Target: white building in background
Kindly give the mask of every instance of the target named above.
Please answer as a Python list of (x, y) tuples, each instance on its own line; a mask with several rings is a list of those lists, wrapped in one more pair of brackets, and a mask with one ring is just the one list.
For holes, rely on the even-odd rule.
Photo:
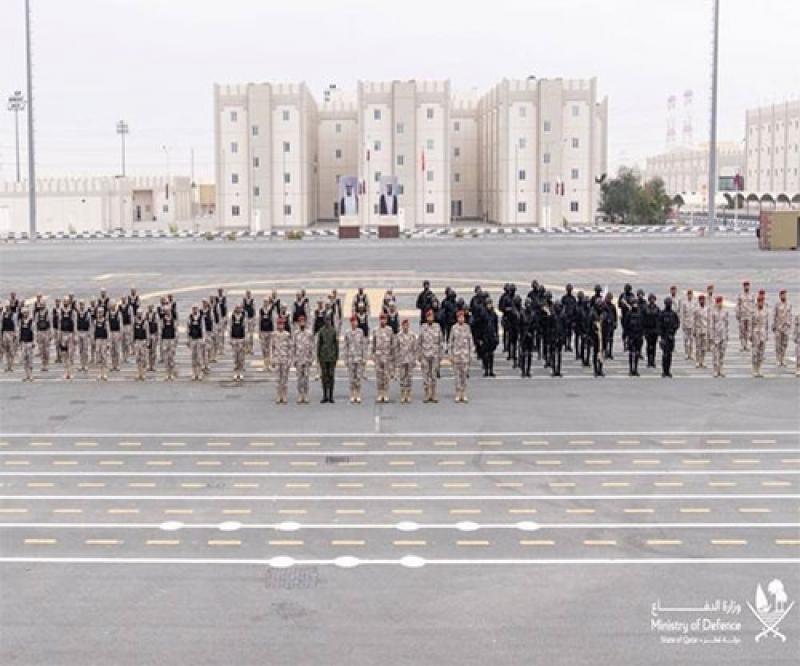
[[(36, 195), (37, 201), (37, 232), (68, 232), (166, 229), (171, 225), (192, 220), (193, 189), (189, 177), (89, 177), (37, 179)], [(0, 234), (28, 232), (28, 181), (0, 183)]]
[(783, 204), (794, 198), (795, 203), (800, 203), (800, 100), (751, 109), (746, 112), (746, 161), (745, 184), (747, 190), (764, 195), (769, 195), (776, 204), (780, 196)]
[(592, 223), (600, 199), (596, 178), (607, 172), (607, 100), (597, 101), (596, 81), (530, 80), (504, 80), (484, 95), (453, 93), (449, 81), (359, 82), (355, 93), (331, 87), (325, 91), (322, 104), (317, 103), (304, 84), (272, 84), (216, 85), (214, 93), (218, 215), (221, 228), (305, 227), (318, 220), (335, 220), (339, 214), (339, 178), (354, 175), (359, 183), (362, 203), (359, 210), (362, 225), (377, 224), (381, 177), (392, 176), (398, 179), (400, 216), (406, 227), (447, 224), (458, 219), (480, 219), (498, 223), (552, 226)]
[[(674, 196), (678, 194), (706, 196), (708, 191), (709, 165), (709, 147), (707, 143), (691, 147), (681, 147), (646, 159), (645, 179), (659, 177), (664, 181), (666, 193)], [(733, 142), (718, 142), (717, 149), (718, 174), (720, 178), (732, 179), (735, 175), (745, 175), (745, 152), (741, 143)]]

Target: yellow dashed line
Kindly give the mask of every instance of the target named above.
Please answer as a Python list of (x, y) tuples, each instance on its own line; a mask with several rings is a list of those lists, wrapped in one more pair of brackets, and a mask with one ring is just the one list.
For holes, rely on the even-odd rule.
[(703, 465), (711, 463), (710, 459), (683, 459), (682, 462), (685, 465)]
[(709, 542), (713, 545), (724, 546), (743, 545), (747, 545), (747, 540), (739, 539), (713, 539)]
[(269, 540), (267, 545), (274, 546), (300, 546), (304, 545), (304, 540)]
[(129, 441), (122, 441), (118, 443), (118, 446), (123, 447), (139, 447), (142, 445), (141, 442)]
[(534, 514), (538, 511), (534, 508), (512, 508), (508, 509), (508, 514)]
[(388, 443), (387, 441), (387, 446), (398, 447), (409, 447), (413, 446), (413, 442), (409, 441), (389, 441)]
[(316, 441), (299, 441), (295, 443), (295, 446), (300, 447), (315, 447), (320, 446), (320, 442)]
[(160, 444), (164, 447), (182, 447), (186, 446), (186, 442), (163, 442)]
[(573, 509), (567, 509), (564, 511), (568, 514), (594, 514), (596, 509), (584, 508), (575, 508)]
[(104, 488), (107, 484), (104, 482), (81, 482), (76, 485), (80, 488)]
[(345, 447), (362, 447), (366, 446), (366, 442), (356, 441), (344, 441), (340, 444)]
[(760, 464), (761, 460), (759, 459), (733, 459), (732, 463), (737, 464)]
[(0, 514), (18, 514), (27, 513), (29, 509), (23, 508), (0, 508)]
[(25, 485), (30, 488), (49, 488), (54, 487), (55, 484), (50, 482), (29, 482)]
[(419, 515), (423, 513), (423, 510), (419, 509), (393, 509), (391, 514), (398, 515)]
[(444, 482), (441, 487), (448, 488), (467, 488), (471, 487), (471, 483), (457, 482)]
[(577, 440), (570, 440), (569, 439), (568, 444), (573, 445), (592, 445), (595, 443), (594, 440), (588, 439), (579, 439)]
[(393, 543), (394, 546), (399, 546), (403, 547), (408, 546), (424, 546), (428, 543), (424, 540), (394, 540)]
[(208, 447), (217, 447), (215, 448), (224, 447), (230, 447), (231, 443), (230, 442), (222, 441), (210, 441), (206, 443), (207, 448)]
[(754, 444), (773, 444), (777, 443), (775, 439), (754, 439), (750, 441)]
[(26, 466), (30, 464), (30, 462), (26, 460), (8, 460), (3, 463), (7, 466)]
[[(99, 461), (98, 465), (103, 466), (122, 466), (126, 463), (123, 461), (109, 460), (105, 460), (103, 461)], [(150, 464), (149, 461), (148, 464)]]
[(99, 546), (117, 545), (123, 543), (121, 540), (111, 539), (88, 539), (83, 542), (87, 545), (101, 545)]
[(776, 539), (775, 541), (776, 545), (796, 546), (800, 546), (800, 539)]
[(73, 466), (78, 465), (78, 461), (68, 460), (55, 460), (50, 463), (55, 466)]
[(277, 512), (281, 515), (305, 515), (309, 512), (305, 509), (282, 509)]
[(632, 461), (634, 465), (657, 465), (661, 463), (661, 460), (657, 459), (635, 459)]
[(710, 513), (710, 508), (702, 507), (680, 507), (680, 513), (695, 514), (699, 514)]
[(157, 485), (153, 482), (130, 482), (126, 485), (131, 488), (152, 488)]
[(654, 513), (654, 509), (650, 508), (627, 508), (623, 510), (624, 513), (633, 514), (650, 514)]
[(363, 546), (366, 542), (363, 540), (331, 540), (331, 546)]
[(274, 442), (269, 442), (253, 441), (255, 442), (250, 442), (247, 444), (251, 447), (257, 448), (261, 448), (274, 447)]
[(787, 481), (762, 481), (761, 485), (764, 487), (786, 487), (791, 486), (791, 482)]
[(290, 461), (290, 466), (295, 467), (315, 467), (319, 464), (315, 461)]
[(485, 465), (498, 466), (509, 466), (514, 464), (514, 460), (488, 460)]
[(469, 547), (476, 546), (489, 546), (491, 541), (485, 540), (457, 540), (456, 543), (457, 546), (465, 546)]
[(573, 482), (549, 482), (548, 485), (553, 488), (571, 488), (577, 485)]
[(346, 467), (362, 467), (368, 464), (366, 461), (343, 461), (337, 463), (337, 466)]
[(519, 541), (519, 544), (525, 546), (551, 546), (556, 543), (552, 540), (535, 540), (525, 539)]
[(726, 445), (731, 443), (731, 439), (707, 439), (705, 444), (718, 445)]
[(415, 482), (394, 482), (390, 484), (390, 488), (418, 488), (419, 484)]
[(488, 441), (478, 441), (478, 445), (481, 446), (494, 447), (498, 447), (503, 445), (503, 441), (499, 440), (490, 440)]
[(752, 514), (760, 514), (771, 513), (771, 509), (762, 507), (741, 507), (737, 510), (741, 513)]
[(647, 545), (665, 546), (666, 545), (682, 545), (683, 542), (680, 540), (656, 539), (650, 539), (646, 541)]
[(76, 447), (97, 447), (98, 443), (97, 442), (89, 441), (79, 441), (72, 444)]
[(204, 466), (209, 467), (214, 466), (214, 467), (222, 465), (222, 461), (212, 460), (200, 460), (195, 462), (196, 466)]
[(496, 482), (495, 486), (499, 488), (521, 488), (525, 485), (521, 482)]
[(397, 460), (392, 460), (387, 463), (391, 466), (413, 466), (416, 464), (415, 461)]
[(338, 515), (361, 515), (365, 514), (365, 509), (338, 509), (334, 512)]
[(221, 512), (225, 515), (250, 515), (253, 511), (250, 509), (225, 509)]
[(30, 444), (31, 447), (48, 447), (52, 446), (52, 442), (46, 441), (31, 441)]
[(180, 544), (180, 540), (174, 540), (154, 539), (150, 539), (146, 541), (146, 545), (151, 546), (175, 546)]
[(546, 446), (550, 443), (546, 440), (523, 440), (521, 444), (528, 446)]
[(587, 546), (613, 546), (617, 545), (616, 540), (584, 540), (583, 544)]
[(475, 509), (469, 508), (471, 509), (450, 509), (449, 513), (452, 515), (475, 515), (481, 513), (481, 509)]
[(234, 483), (232, 487), (240, 489), (249, 488), (258, 488), (260, 484), (256, 483)]
[(781, 462), (785, 464), (800, 464), (800, 458), (783, 458), (785, 459), (781, 459)]
[(535, 464), (541, 466), (556, 466), (561, 465), (561, 461), (559, 460), (537, 460), (536, 459)]
[(215, 539), (213, 540), (208, 540), (207, 543), (210, 546), (237, 546), (241, 545), (241, 540), (219, 540)]
[(612, 461), (609, 459), (584, 459), (584, 463), (587, 465), (610, 465)]
[(443, 441), (439, 440), (441, 441), (435, 441), (433, 442), (434, 446), (447, 447), (451, 447), (458, 446), (458, 442), (456, 441)]
[(176, 515), (190, 515), (194, 513), (194, 509), (165, 509), (163, 514)]
[(182, 488), (193, 489), (202, 488), (206, 487), (206, 483), (190, 482), (183, 482), (180, 484)]
[(290, 489), (306, 489), (311, 487), (311, 483), (297, 483), (291, 482), (285, 484), (285, 488)]
[(342, 488), (352, 489), (356, 489), (363, 488), (365, 484), (361, 483), (337, 483), (337, 487)]
[(640, 444), (640, 440), (636, 439), (627, 439), (623, 440), (618, 440), (615, 442), (619, 445), (636, 445)]
[(686, 440), (682, 439), (665, 439), (660, 441), (664, 445), (682, 445), (686, 443)]
[(627, 482), (603, 482), (601, 487), (629, 487), (631, 483)]
[(47, 539), (29, 538), (24, 540), (24, 545), (51, 545), (57, 543), (57, 539)]
[(53, 513), (60, 514), (82, 514), (84, 510), (77, 508), (58, 508), (53, 510)]
[(680, 481), (674, 481), (672, 482), (654, 482), (653, 486), (660, 487), (683, 487), (684, 483)]
[(120, 515), (128, 515), (139, 514), (141, 510), (134, 508), (112, 508), (107, 510), (107, 514)]
[(437, 463), (440, 466), (462, 466), (466, 464), (466, 461), (460, 460), (444, 460)]
[(736, 482), (727, 481), (721, 482), (723, 481), (710, 481), (706, 484), (710, 487), (733, 487), (738, 486)]

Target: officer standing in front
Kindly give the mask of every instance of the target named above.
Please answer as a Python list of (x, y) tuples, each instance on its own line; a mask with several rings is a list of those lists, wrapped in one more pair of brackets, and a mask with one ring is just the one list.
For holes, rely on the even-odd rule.
[(673, 309), (674, 301), (672, 297), (668, 297), (664, 299), (664, 309), (660, 312), (659, 321), (659, 328), (660, 344), (662, 352), (662, 377), (667, 378), (672, 378), (671, 371), (672, 360), (675, 344), (675, 335), (680, 326), (681, 321), (678, 315)]
[(320, 370), (323, 392), (322, 403), (334, 403), (334, 392), (335, 370), (339, 355), (338, 334), (333, 322), (334, 312), (328, 311), (325, 316), (324, 324), (317, 334), (317, 358)]

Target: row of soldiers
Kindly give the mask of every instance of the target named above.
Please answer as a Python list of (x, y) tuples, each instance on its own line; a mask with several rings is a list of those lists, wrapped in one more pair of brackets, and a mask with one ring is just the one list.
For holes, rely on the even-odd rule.
[[(604, 359), (613, 359), (615, 331), (620, 323), (631, 376), (638, 376), (638, 363), (645, 348), (648, 367), (655, 367), (657, 345), (662, 348), (662, 374), (669, 378), (676, 331), (682, 329), (687, 359), (695, 359), (698, 367), (705, 367), (705, 355), (711, 353), (715, 376), (722, 376), (728, 333), (728, 312), (711, 285), (696, 300), (691, 289), (681, 298), (673, 285), (661, 309), (652, 293), (648, 298), (628, 284), (616, 300), (598, 284), (589, 298), (569, 285), (559, 300), (534, 279), (524, 302), (512, 284), (506, 285), (499, 300), (499, 316), (488, 293), (478, 285), (468, 305), (449, 286), (439, 301), (426, 280), (416, 302), (423, 324), (430, 318), (441, 336), (442, 353), (448, 353), (451, 333), (461, 315), (471, 335), (471, 349), (483, 364), (484, 376), (494, 376), (494, 355), (502, 334), (503, 350), (525, 378), (530, 376), (533, 352), (556, 377), (561, 375), (562, 352), (575, 350), (575, 358), (602, 377)], [(163, 362), (168, 381), (177, 377), (175, 362), (178, 333), (177, 303), (171, 294), (162, 297), (158, 305), (143, 306), (135, 288), (113, 303), (105, 290), (87, 305), (70, 294), (50, 308), (41, 293), (28, 308), (12, 293), (2, 312), (2, 351), (9, 371), (20, 348), (26, 379), (32, 379), (34, 341), (38, 347), (43, 371), (48, 369), (51, 344), (55, 347), (56, 361), (64, 363), (65, 377), (71, 378), (76, 353), (81, 371), (87, 371), (89, 363), (97, 365), (101, 381), (134, 356), (139, 380)], [(227, 297), (222, 288), (192, 308), (186, 324), (187, 344), (191, 350), (193, 380), (201, 380), (225, 349), (226, 335), (230, 334), (235, 363), (234, 380), (243, 379), (245, 354), (254, 354), (257, 330), (265, 369), (274, 368), (272, 359), (280, 346), (272, 342), (280, 327), (291, 336), (297, 330), (310, 332), (312, 349), (328, 319), (339, 339), (344, 305), (334, 289), (312, 309), (305, 290), (299, 290), (290, 306), (284, 305), (274, 290), (258, 308), (249, 289), (229, 317)], [(735, 303), (742, 351), (752, 350), (754, 376), (760, 376), (771, 319), (763, 290), (755, 297), (746, 281)], [(778, 365), (783, 367), (793, 320), (785, 289), (781, 291), (771, 317)], [(368, 346), (377, 344), (370, 334), (371, 307), (366, 292), (360, 287), (352, 298), (350, 323), (361, 331)], [(401, 332), (397, 302), (391, 288), (384, 295), (380, 309), (381, 319), (396, 338)], [(312, 352), (310, 366), (321, 372), (322, 365)], [(794, 316), (794, 341), (800, 340), (800, 324)], [(360, 386), (351, 385), (351, 397), (360, 396)], [(309, 354), (292, 352), (291, 358), (305, 358)], [(406, 394), (401, 372), (401, 399)], [(426, 398), (436, 397), (426, 386)], [(366, 378), (363, 363), (360, 378)], [(300, 393), (307, 399), (307, 388)]]

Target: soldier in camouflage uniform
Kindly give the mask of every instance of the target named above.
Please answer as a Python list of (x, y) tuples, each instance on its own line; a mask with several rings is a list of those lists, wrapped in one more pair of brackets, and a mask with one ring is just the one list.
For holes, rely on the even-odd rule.
[(52, 329), (49, 312), (46, 304), (46, 300), (41, 295), (37, 295), (37, 300), (34, 305), (33, 316), (35, 331), (36, 345), (39, 351), (41, 363), (41, 371), (47, 372), (50, 356), (50, 344), (52, 336)]
[(344, 360), (347, 368), (350, 392), (350, 403), (361, 403), (361, 389), (363, 369), (366, 362), (368, 341), (359, 325), (358, 317), (354, 315), (350, 317), (351, 329), (344, 334)]
[(93, 334), (92, 332), (94, 355), (95, 360), (98, 370), (98, 381), (108, 381), (108, 361), (110, 338), (111, 334), (108, 320), (105, 308), (98, 305), (93, 318)]
[(748, 351), (748, 346), (751, 335), (752, 319), (755, 306), (755, 300), (750, 290), (750, 281), (743, 281), (743, 292), (737, 297), (736, 312), (736, 317), (739, 327), (739, 336), (741, 351)]
[(12, 305), (9, 303), (3, 306), (2, 315), (2, 340), (0, 340), (0, 350), (5, 358), (5, 372), (12, 372), (16, 350), (18, 337), (17, 324), (17, 315)]
[(166, 376), (165, 381), (172, 381), (177, 377), (175, 356), (178, 340), (177, 324), (172, 308), (168, 308), (162, 313), (161, 326), (161, 342), (163, 361), (166, 372)]
[(187, 347), (191, 349), (192, 371), (192, 381), (202, 381), (204, 374), (204, 353), (203, 349), (206, 335), (205, 324), (204, 318), (197, 305), (193, 305), (186, 325), (187, 337)]
[(425, 314), (425, 322), (421, 328), (418, 343), (419, 355), (424, 379), (425, 393), (424, 402), (439, 402), (436, 394), (437, 376), (442, 353), (443, 336), (440, 327), (434, 320), (434, 313), (432, 309), (428, 309)]
[(414, 333), (410, 331), (410, 324), (408, 319), (404, 319), (401, 325), (401, 330), (396, 337), (396, 351), (397, 367), (399, 372), (400, 394), (400, 402), (406, 404), (411, 402), (412, 384), (412, 374), (417, 362), (417, 358), (418, 354), (417, 349), (418, 344), (417, 337)]
[(761, 367), (764, 359), (766, 342), (769, 336), (769, 313), (765, 303), (765, 298), (760, 294), (757, 300), (756, 308), (754, 312), (751, 336), (752, 352), (752, 371), (754, 377), (763, 378)]
[(705, 368), (704, 361), (706, 352), (708, 349), (708, 340), (709, 310), (706, 306), (705, 298), (705, 294), (700, 294), (698, 297), (699, 304), (694, 313), (694, 328), (696, 360), (696, 368)]
[(21, 354), (21, 359), (25, 374), (23, 381), (33, 381), (33, 361), (35, 352), (34, 345), (34, 329), (35, 323), (29, 318), (27, 308), (22, 308), (20, 312), (20, 317), (18, 322), (19, 334), (19, 343)]
[(693, 297), (693, 290), (688, 288), (685, 299), (681, 300), (678, 309), (678, 313), (681, 324), (686, 360), (693, 360), (694, 354), (694, 315), (696, 308), (696, 304)]
[(800, 377), (800, 314), (794, 315), (793, 330), (793, 337), (795, 345), (796, 365), (796, 376)]
[(723, 308), (723, 296), (717, 296), (715, 306), (711, 310), (709, 314), (709, 342), (712, 354), (713, 374), (714, 377), (724, 377), (723, 365), (728, 338), (729, 322), (728, 312)]
[(289, 371), (292, 361), (292, 339), (290, 333), (285, 330), (286, 320), (282, 315), (277, 322), (277, 328), (273, 333), (271, 337), (270, 362), (273, 370), (277, 369), (277, 383), (276, 404), (286, 404), (288, 399), (288, 385)]
[(395, 355), (395, 337), (391, 328), (387, 326), (387, 317), (386, 313), (381, 313), (378, 328), (373, 334), (371, 352), (375, 367), (376, 383), (376, 403), (388, 403), (389, 384), (392, 374)]
[(145, 381), (145, 373), (147, 369), (150, 339), (148, 327), (148, 322), (145, 318), (144, 311), (140, 308), (134, 317), (132, 329), (133, 348), (135, 357), (137, 372), (137, 381)]
[[(230, 318), (231, 331), (230, 332), (230, 342), (233, 354), (233, 379), (238, 382), (243, 381), (245, 369), (247, 322), (247, 318), (242, 306), (237, 303)], [(265, 358), (268, 358), (268, 352)]]
[(308, 404), (309, 382), (309, 375), (314, 356), (314, 339), (312, 331), (306, 325), (306, 317), (302, 313), (297, 320), (297, 326), (292, 334), (292, 355), (297, 375), (297, 404)]
[(784, 289), (779, 292), (779, 300), (774, 308), (772, 328), (775, 338), (775, 347), (777, 363), (779, 367), (786, 367), (785, 360), (785, 356), (789, 341), (792, 323), (792, 308), (787, 298), (787, 291)]
[(470, 329), (465, 322), (465, 313), (463, 309), (459, 309), (456, 314), (456, 324), (451, 330), (449, 343), (451, 360), (453, 367), (455, 379), (455, 401), (465, 403), (469, 401), (466, 393), (470, 361), (473, 350), (473, 343)]

